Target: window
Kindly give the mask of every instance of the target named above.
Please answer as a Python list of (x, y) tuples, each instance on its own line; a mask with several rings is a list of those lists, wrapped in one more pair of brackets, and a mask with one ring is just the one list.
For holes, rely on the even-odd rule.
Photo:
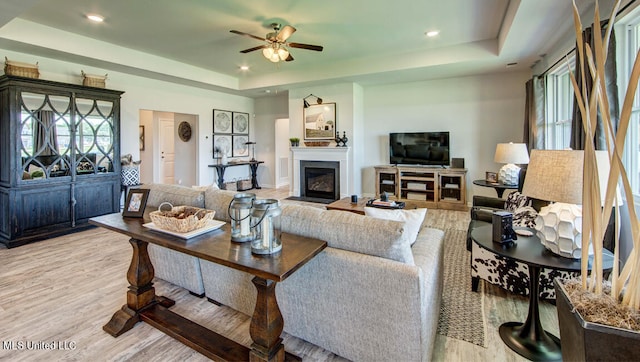
[(570, 69), (574, 70), (575, 56), (571, 55), (568, 66), (564, 59), (546, 75), (545, 89), (546, 115), (546, 120), (544, 132), (545, 136), (545, 149), (564, 149), (569, 147), (571, 132), (571, 122), (573, 106), (574, 93), (570, 78)]
[[(619, 94), (621, 105), (624, 100), (629, 78), (637, 52), (640, 47), (640, 17), (636, 15), (629, 20), (625, 19), (625, 24), (618, 28), (616, 35), (621, 34), (623, 39), (618, 39), (618, 55), (617, 59), (618, 67), (618, 76)], [(623, 159), (634, 194), (636, 198), (640, 197), (640, 96), (637, 90), (633, 102), (632, 112), (626, 139)]]

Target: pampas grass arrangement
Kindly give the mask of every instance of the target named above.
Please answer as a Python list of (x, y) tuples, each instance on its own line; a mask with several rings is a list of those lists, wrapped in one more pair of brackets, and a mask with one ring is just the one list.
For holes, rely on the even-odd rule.
[[(583, 126), (587, 141), (584, 152), (583, 195), (583, 242), (589, 242), (593, 245), (594, 259), (590, 275), (588, 271), (589, 247), (582, 247), (581, 290), (598, 295), (610, 294), (610, 303), (619, 303), (637, 314), (640, 309), (640, 224), (634, 205), (634, 199), (628, 176), (622, 161), (622, 157), (634, 99), (640, 77), (640, 58), (637, 53), (620, 113), (618, 130), (614, 128), (609, 112), (610, 106), (605, 87), (605, 67), (608, 46), (616, 15), (620, 4), (619, 0), (615, 4), (602, 37), (601, 21), (597, 0), (594, 17), (594, 48), (583, 41), (580, 16), (574, 0), (573, 7), (575, 30), (577, 41), (577, 59), (582, 65), (580, 74), (575, 76), (570, 72), (578, 107), (582, 116)], [(607, 225), (614, 207), (619, 211), (616, 195), (616, 189), (620, 183), (626, 196), (626, 205), (630, 219), (631, 234), (633, 239), (633, 249), (622, 269), (615, 262), (612, 272), (610, 292), (606, 293), (604, 288), (605, 282), (602, 264), (603, 256), (603, 241)], [(611, 166), (606, 189), (600, 191), (594, 139), (598, 116), (600, 116), (605, 133), (609, 160)], [(616, 220), (615, 260), (619, 260), (619, 212), (615, 212)], [(585, 82), (588, 78), (592, 79), (593, 88), (587, 89)], [(600, 197), (603, 191), (605, 196), (603, 206)], [(576, 76), (581, 77), (581, 87), (577, 83)]]

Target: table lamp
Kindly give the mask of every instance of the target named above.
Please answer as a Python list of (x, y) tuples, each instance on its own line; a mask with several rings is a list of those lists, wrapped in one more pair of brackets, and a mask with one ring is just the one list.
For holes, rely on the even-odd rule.
[(247, 141), (249, 142), (245, 142), (245, 146), (246, 145), (251, 148), (252, 157), (250, 161), (256, 161), (255, 156), (255, 148), (256, 142), (252, 141)]
[(526, 144), (522, 143), (499, 143), (496, 148), (494, 159), (495, 163), (503, 163), (505, 164), (500, 170), (498, 174), (498, 181), (506, 185), (518, 185), (520, 168), (514, 164), (525, 164), (529, 163), (529, 156)]
[[(533, 150), (522, 192), (526, 196), (542, 200), (555, 202), (542, 208), (536, 220), (537, 235), (545, 247), (555, 253), (564, 257), (577, 259), (581, 258), (582, 240), (582, 193), (584, 158), (584, 152), (571, 150)], [(598, 171), (598, 180), (601, 192), (601, 204), (604, 205), (605, 190), (610, 167), (607, 151), (596, 151), (596, 159)], [(619, 205), (623, 202), (620, 192), (616, 187), (616, 197)]]

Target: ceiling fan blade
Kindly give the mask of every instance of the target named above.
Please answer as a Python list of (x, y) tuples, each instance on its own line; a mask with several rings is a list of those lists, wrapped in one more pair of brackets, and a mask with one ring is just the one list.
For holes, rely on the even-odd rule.
[(289, 53), (288, 57), (284, 60), (287, 62), (289, 62), (294, 60), (293, 56)]
[(250, 37), (258, 40), (265, 41), (267, 40), (264, 38), (259, 37), (254, 35), (242, 32), (235, 30), (230, 30), (230, 32), (235, 34)]
[(287, 40), (296, 30), (297, 29), (289, 25), (286, 25), (279, 31), (276, 37), (276, 38), (279, 42), (283, 42)]
[(265, 48), (267, 47), (266, 43), (265, 45), (262, 45), (247, 49), (239, 51), (242, 53), (247, 53), (261, 49)]
[(323, 46), (305, 44), (299, 43), (288, 43), (288, 46), (294, 48), (298, 48), (317, 51), (321, 51), (323, 50)]

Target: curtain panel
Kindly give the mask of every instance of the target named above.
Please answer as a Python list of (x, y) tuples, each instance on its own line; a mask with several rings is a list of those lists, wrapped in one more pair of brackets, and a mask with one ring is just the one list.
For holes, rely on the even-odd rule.
[(33, 131), (34, 133), (33, 154), (41, 156), (50, 156), (59, 154), (55, 116), (54, 112), (47, 110), (41, 110), (36, 113), (38, 118), (37, 122), (35, 122)]
[[(615, 134), (619, 124), (619, 103), (617, 81), (616, 48), (615, 31), (612, 31), (608, 47), (608, 54), (605, 66), (605, 83), (607, 96), (609, 100), (610, 111), (610, 115)], [(583, 127), (582, 116), (578, 107), (574, 96), (572, 121), (571, 122), (571, 130), (570, 147), (575, 150), (584, 150), (586, 134)], [(606, 138), (600, 113), (598, 113), (596, 126), (594, 143), (597, 150), (606, 150)], [(589, 44), (593, 50), (594, 42), (594, 26), (592, 25), (584, 30), (582, 34), (584, 42)], [(581, 67), (588, 69), (588, 64), (580, 64), (579, 59), (576, 59), (575, 75), (579, 88), (582, 88), (582, 80), (580, 76)], [(590, 95), (593, 84), (591, 76), (586, 76), (585, 81), (587, 92)], [(602, 33), (601, 37), (605, 35), (606, 20), (601, 23)], [(583, 43), (584, 49), (586, 53), (586, 48)]]
[(533, 149), (544, 149), (545, 141), (545, 109), (544, 86), (544, 77), (535, 76), (525, 84), (526, 92), (524, 122), (524, 131), (523, 140), (527, 145), (530, 152)]

